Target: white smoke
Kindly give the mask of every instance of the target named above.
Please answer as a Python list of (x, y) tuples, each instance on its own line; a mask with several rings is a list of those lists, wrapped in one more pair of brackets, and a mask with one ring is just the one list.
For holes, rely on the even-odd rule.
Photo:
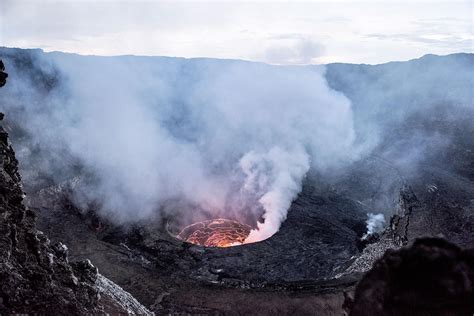
[(367, 214), (368, 218), (366, 222), (367, 226), (367, 231), (363, 238), (364, 239), (373, 234), (382, 231), (384, 227), (386, 221), (384, 215), (380, 213), (378, 214), (369, 213)]
[(263, 216), (264, 222), (258, 222), (258, 229), (252, 230), (245, 242), (254, 242), (266, 239), (273, 235), (279, 228), (281, 224), (285, 219), (293, 198), (300, 192), (302, 179), (309, 169), (310, 165), (309, 157), (305, 150), (289, 152), (285, 151), (278, 147), (274, 147), (268, 153), (260, 154), (253, 152), (248, 153), (240, 160), (240, 165), (247, 178), (242, 189), (248, 192), (256, 193), (260, 196), (259, 201), (265, 211)]
[[(23, 94), (24, 103), (12, 106), (26, 106), (25, 124), (36, 143), (50, 156), (68, 152), (63, 160), (78, 160), (93, 177), (93, 185), (76, 192), (79, 201), (99, 201), (103, 213), (118, 221), (125, 222), (155, 216), (175, 201), (186, 201), (190, 206), (190, 213), (202, 210), (221, 216), (227, 214), (237, 216), (252, 213), (254, 219), (263, 219), (245, 242), (262, 240), (274, 234), (286, 218), (290, 204), (300, 191), (304, 177), (310, 168), (321, 169), (335, 168), (355, 157), (352, 113), (349, 100), (328, 87), (320, 67), (287, 67), (232, 61), (168, 59), (137, 57), (90, 57), (53, 53), (49, 53), (34, 61), (59, 72), (61, 81), (47, 96), (39, 97), (26, 80), (20, 81), (21, 74), (17, 74), (17, 84), (9, 90), (13, 101), (16, 92)], [(33, 100), (42, 110), (27, 109)], [(61, 173), (69, 172), (67, 166), (61, 168)], [(15, 69), (10, 69), (14, 78)], [(30, 92), (31, 100), (25, 96)]]

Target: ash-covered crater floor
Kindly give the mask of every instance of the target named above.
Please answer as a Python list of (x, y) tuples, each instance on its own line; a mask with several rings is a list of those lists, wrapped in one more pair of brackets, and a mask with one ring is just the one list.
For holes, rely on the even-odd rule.
[[(341, 309), (343, 298), (342, 290), (351, 288), (358, 280), (359, 272), (340, 275), (361, 252), (363, 246), (360, 239), (366, 231), (365, 221), (375, 202), (382, 203), (371, 198), (373, 194), (381, 194), (396, 207), (399, 192), (397, 188), (402, 185), (395, 171), (388, 170), (383, 174), (396, 178), (394, 185), (382, 187), (379, 169), (386, 169), (386, 162), (381, 163), (375, 158), (353, 167), (352, 172), (339, 176), (345, 187), (338, 183), (328, 184), (315, 175), (310, 176), (301, 193), (293, 203), (287, 218), (278, 233), (266, 240), (257, 243), (225, 248), (203, 247), (190, 244), (173, 237), (166, 228), (170, 218), (164, 218), (132, 227), (118, 227), (92, 214), (84, 214), (68, 202), (68, 185), (50, 187), (30, 196), (30, 205), (35, 205), (40, 215), (40, 225), (54, 238), (60, 238), (70, 244), (72, 256), (91, 258), (103, 273), (114, 280), (146, 305), (159, 312), (204, 312), (267, 313), (271, 306), (277, 306), (279, 312), (288, 313), (292, 310), (308, 314), (320, 305), (321, 311)], [(347, 194), (347, 186), (352, 186), (351, 179), (360, 175), (372, 180), (351, 196)], [(266, 301), (257, 311), (253, 309), (260, 300)]]
[[(225, 248), (202, 247), (183, 242), (173, 237), (166, 229), (167, 218), (132, 227), (117, 227), (91, 213), (85, 214), (68, 203), (68, 186), (47, 188), (29, 197), (29, 203), (39, 212), (40, 226), (54, 239), (61, 239), (70, 245), (73, 258), (90, 258), (104, 274), (133, 294), (138, 300), (159, 313), (268, 313), (269, 309), (283, 313), (303, 313), (340, 311), (344, 298), (343, 291), (351, 291), (360, 278), (387, 249), (401, 247), (423, 236), (440, 236), (467, 248), (474, 243), (473, 206), (474, 187), (469, 179), (431, 164), (423, 168), (416, 178), (401, 174), (395, 167), (387, 167), (388, 162), (372, 158), (356, 164), (350, 173), (339, 175), (339, 182), (327, 184), (322, 177), (309, 177), (301, 193), (293, 203), (287, 219), (277, 234), (259, 243)], [(384, 231), (364, 241), (366, 213), (373, 210), (374, 206), (393, 208), (394, 215)], [(386, 176), (392, 179), (391, 185), (381, 185)], [(382, 195), (384, 199), (375, 199), (374, 195)]]

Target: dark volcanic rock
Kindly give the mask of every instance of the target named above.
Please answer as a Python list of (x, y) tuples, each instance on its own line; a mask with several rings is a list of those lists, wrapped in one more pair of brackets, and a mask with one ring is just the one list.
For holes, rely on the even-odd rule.
[(416, 240), (412, 246), (395, 251), (390, 250), (378, 261), (357, 286), (353, 302), (346, 301), (347, 306), (352, 306), (350, 314), (354, 316), (361, 315), (471, 315), (474, 311), (474, 249), (464, 250), (445, 240), (436, 238), (424, 238)]
[(0, 188), (1, 201), (0, 208), (1, 215), (0, 224), (0, 250), (1, 256), (0, 263), (1, 295), (0, 313), (44, 313), (51, 312), (53, 308), (63, 314), (83, 314), (89, 312), (98, 312), (98, 291), (94, 284), (98, 274), (96, 270), (92, 272), (73, 268), (68, 262), (63, 245), (50, 245), (48, 238), (35, 229), (35, 214), (23, 206), (22, 202), (24, 195), (21, 185), (21, 180), (18, 170), (18, 164), (12, 148), (8, 143), (8, 134), (0, 126), (0, 147), (1, 155)]
[(4, 86), (6, 83), (6, 79), (8, 78), (8, 74), (5, 72), (4, 73), (5, 68), (3, 63), (4, 62), (0, 60), (0, 87)]

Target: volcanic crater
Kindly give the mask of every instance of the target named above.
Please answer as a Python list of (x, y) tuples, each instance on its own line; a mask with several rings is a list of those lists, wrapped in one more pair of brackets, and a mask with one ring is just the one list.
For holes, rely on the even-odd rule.
[[(86, 176), (79, 172), (74, 178), (66, 179), (61, 183), (51, 183), (47, 179), (25, 184), (28, 205), (38, 216), (38, 227), (54, 241), (62, 241), (69, 245), (70, 260), (90, 259), (103, 274), (121, 286), (157, 314), (230, 314), (234, 315), (251, 314), (272, 315), (276, 313), (309, 315), (316, 312), (340, 311), (344, 298), (343, 291), (351, 291), (361, 277), (387, 249), (400, 247), (423, 235), (442, 236), (464, 247), (474, 244), (473, 212), (474, 208), (473, 139), (467, 136), (473, 134), (472, 113), (467, 113), (465, 121), (459, 120), (453, 125), (450, 121), (435, 120), (416, 115), (402, 123), (385, 136), (384, 143), (369, 156), (356, 162), (348, 169), (330, 174), (309, 173), (298, 196), (292, 203), (287, 217), (276, 234), (261, 242), (229, 247), (243, 242), (252, 228), (246, 221), (221, 217), (207, 217), (189, 221), (176, 216), (155, 218), (128, 225), (120, 225), (101, 215), (94, 206), (84, 207), (73, 200), (73, 192), (87, 185)], [(386, 146), (396, 143), (402, 153), (410, 146), (402, 141), (410, 138), (414, 130), (437, 130), (452, 133), (453, 144), (440, 156), (437, 151), (427, 151), (416, 173), (396, 159), (395, 149), (388, 151)], [(390, 67), (401, 67), (396, 65), (378, 66), (343, 65), (329, 65), (327, 76), (330, 85), (342, 91), (354, 100), (360, 100), (354, 105), (357, 111), (366, 104), (358, 91), (348, 89), (362, 81), (364, 72), (368, 73), (367, 85), (378, 76), (383, 79), (383, 71), (390, 73)], [(388, 221), (385, 230), (365, 239), (367, 214), (372, 212), (384, 213)], [(16, 51), (2, 53), (19, 69), (24, 67), (22, 58), (28, 60), (28, 54)], [(346, 76), (347, 68), (358, 67), (364, 70), (351, 77)], [(20, 135), (21, 127), (12, 122), (12, 136)], [(25, 178), (34, 166), (23, 165)], [(23, 138), (18, 137), (16, 141), (21, 149)], [(426, 58), (419, 67), (430, 65)], [(418, 70), (409, 77), (422, 72)]]

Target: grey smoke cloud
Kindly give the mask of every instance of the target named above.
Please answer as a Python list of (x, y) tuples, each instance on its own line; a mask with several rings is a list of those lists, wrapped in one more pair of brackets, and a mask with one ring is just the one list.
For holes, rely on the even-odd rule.
[(459, 54), (440, 57), (430, 55), (408, 62), (400, 63), (396, 62), (373, 66), (332, 64), (327, 66), (326, 77), (331, 86), (344, 92), (351, 101), (354, 114), (354, 126), (358, 140), (362, 141), (365, 149), (363, 157), (374, 160), (383, 165), (384, 173), (380, 174), (380, 179), (376, 186), (378, 193), (364, 200), (373, 214), (383, 213), (387, 219), (394, 215), (400, 186), (404, 183), (409, 185), (419, 180), (421, 174), (432, 168), (448, 169), (462, 177), (466, 176), (456, 165), (456, 158), (451, 158), (458, 144), (464, 142), (472, 142), (472, 137), (469, 133), (474, 117), (474, 54)]
[[(77, 188), (76, 199), (80, 201), (98, 201), (102, 213), (119, 222), (128, 222), (156, 216), (164, 209), (173, 212), (172, 203), (185, 200), (191, 214), (202, 210), (218, 216), (252, 217), (254, 221), (264, 219), (249, 237), (248, 242), (261, 240), (274, 234), (284, 220), (291, 203), (301, 189), (303, 179), (310, 168), (317, 170), (335, 168), (352, 160), (358, 154), (353, 145), (355, 136), (350, 102), (346, 97), (328, 87), (321, 68), (277, 67), (263, 64), (234, 61), (163, 59), (132, 57), (106, 58), (50, 53), (40, 55), (35, 62), (47, 73), (59, 75), (59, 80), (47, 94), (30, 85), (27, 80), (17, 80), (10, 93), (23, 95), (21, 102), (13, 106), (34, 105), (35, 109), (24, 117), (29, 132), (49, 158), (56, 156), (65, 165), (54, 173), (64, 174), (74, 164), (80, 164), (91, 177), (87, 187)], [(49, 171), (58, 166), (44, 166)]]
[[(450, 129), (437, 130), (429, 127), (440, 119), (450, 127), (463, 126), (473, 114), (473, 94), (472, 55), (440, 57), (428, 56), (409, 63), (394, 63), (371, 67), (358, 65), (329, 65), (325, 67), (278, 66), (227, 60), (162, 58), (156, 57), (91, 57), (38, 51), (20, 54), (15, 63), (5, 57), (11, 81), (2, 91), (2, 100), (11, 121), (26, 129), (28, 136), (20, 136), (16, 148), (27, 184), (50, 176), (57, 183), (81, 173), (82, 177), (74, 189), (75, 202), (86, 208), (91, 202), (103, 214), (118, 222), (129, 222), (170, 214), (198, 218), (203, 212), (218, 217), (238, 218), (259, 228), (251, 233), (248, 242), (267, 238), (277, 231), (309, 171), (331, 183), (337, 181), (338, 171), (358, 160), (376, 155), (396, 177), (380, 176), (380, 194), (363, 201), (374, 214), (382, 213), (388, 218), (393, 210), (393, 201), (385, 192), (395, 192), (401, 178), (416, 177), (419, 162), (427, 164), (450, 145), (455, 131)], [(329, 87), (326, 78), (332, 87), (344, 91), (347, 97)]]

